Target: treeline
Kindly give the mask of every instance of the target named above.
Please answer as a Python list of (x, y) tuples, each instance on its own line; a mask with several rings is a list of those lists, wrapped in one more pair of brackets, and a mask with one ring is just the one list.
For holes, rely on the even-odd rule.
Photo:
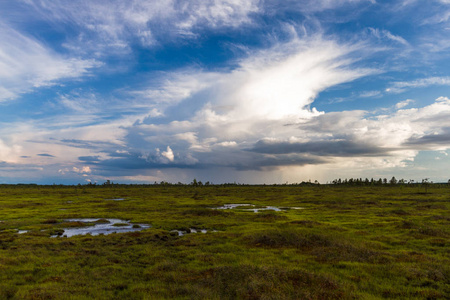
[(433, 184), (434, 185), (450, 185), (450, 178), (447, 182), (435, 183), (427, 178), (417, 181), (413, 180), (397, 179), (393, 176), (391, 179), (383, 178), (375, 179), (373, 178), (369, 179), (355, 178), (335, 179), (322, 185), (318, 180), (312, 181), (303, 181), (299, 183), (293, 183), (255, 184), (235, 183), (237, 182), (229, 183), (222, 183), (218, 184), (208, 181), (204, 182), (194, 179), (189, 183), (177, 182), (179, 183), (173, 183), (165, 181), (150, 183), (132, 183), (128, 184), (120, 183), (115, 183), (110, 180), (107, 180), (102, 183), (91, 182), (84, 184), (80, 184), (80, 183), (72, 185), (56, 184), (51, 185), (30, 183), (6, 184), (0, 184), (0, 188), (2, 186), (29, 187), (50, 186), (54, 187), (59, 186), (97, 187), (137, 186), (145, 187), (158, 186), (192, 186), (196, 187), (207, 186), (308, 186), (331, 185), (360, 186), (378, 186), (401, 185), (418, 185), (425, 186)]
[[(334, 179), (331, 183), (334, 185), (350, 185), (365, 186), (374, 185), (372, 186), (381, 185), (396, 185), (400, 184), (404, 185), (409, 184), (407, 185), (424, 184), (432, 184), (434, 183), (427, 178), (423, 179), (420, 181), (400, 179), (398, 180), (393, 176), (389, 181), (387, 178), (383, 178), (376, 179), (372, 178), (369, 180), (368, 178), (362, 179), (363, 178), (338, 179)], [(448, 183), (450, 184), (450, 179)]]

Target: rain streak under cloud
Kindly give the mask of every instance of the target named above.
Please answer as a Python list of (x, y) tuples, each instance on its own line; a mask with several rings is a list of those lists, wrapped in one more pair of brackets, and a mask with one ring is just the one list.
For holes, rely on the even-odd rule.
[(366, 0), (318, 1), (198, 1), (71, 1), (21, 0), (0, 2), (0, 182), (79, 183), (112, 181), (121, 183), (162, 181), (189, 182), (193, 179), (216, 182), (268, 183), (297, 182), (310, 179), (325, 182), (341, 177), (392, 177), (411, 179), (430, 178), (435, 181), (448, 181), (450, 137), (450, 4), (446, 1), (370, 1)]

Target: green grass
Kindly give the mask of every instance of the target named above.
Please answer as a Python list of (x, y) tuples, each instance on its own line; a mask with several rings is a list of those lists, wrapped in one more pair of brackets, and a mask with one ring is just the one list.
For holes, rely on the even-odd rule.
[[(426, 193), (418, 187), (400, 186), (359, 187), (322, 185), (318, 186), (84, 186), (0, 186), (0, 299), (448, 299), (450, 295), (450, 187), (431, 184)], [(65, 228), (87, 226), (86, 223), (65, 221), (78, 218), (119, 219), (153, 226), (142, 231), (107, 235), (49, 238)], [(305, 208), (254, 213), (242, 207), (231, 210), (211, 209), (229, 203), (249, 203), (258, 208), (268, 206)], [(192, 233), (181, 236), (171, 230), (189, 231), (190, 228), (207, 229), (208, 233)], [(120, 202), (107, 199), (125, 198)], [(28, 230), (19, 235), (16, 230)]]

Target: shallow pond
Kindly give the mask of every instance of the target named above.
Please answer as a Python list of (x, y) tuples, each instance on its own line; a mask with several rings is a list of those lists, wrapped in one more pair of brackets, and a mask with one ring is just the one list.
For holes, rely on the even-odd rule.
[[(198, 229), (190, 228), (189, 231), (176, 230), (172, 230), (171, 232), (175, 232), (179, 235), (177, 236), (182, 236), (186, 234), (193, 233), (201, 233), (205, 234), (209, 231), (205, 229)], [(214, 232), (216, 232), (216, 230), (211, 231)]]
[(86, 223), (92, 226), (69, 228), (65, 228), (61, 234), (52, 236), (53, 237), (62, 236), (71, 237), (77, 235), (83, 235), (90, 234), (95, 236), (101, 234), (107, 235), (113, 233), (119, 233), (139, 231), (151, 227), (150, 225), (144, 224), (131, 224), (129, 221), (117, 219), (90, 219), (87, 218), (83, 219), (68, 219), (64, 221), (69, 222), (79, 222)]
[[(271, 210), (272, 211), (284, 211), (292, 209), (304, 209), (301, 207), (284, 207), (266, 206), (262, 206), (262, 207), (251, 204), (223, 204), (225, 205), (218, 207), (212, 209), (223, 209), (221, 210), (235, 209), (237, 208), (243, 211), (252, 211), (256, 213), (263, 211)], [(243, 208), (245, 207), (256, 207), (254, 208)]]

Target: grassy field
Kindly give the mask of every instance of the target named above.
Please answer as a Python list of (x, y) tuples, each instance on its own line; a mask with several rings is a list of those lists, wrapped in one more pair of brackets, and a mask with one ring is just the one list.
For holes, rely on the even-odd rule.
[[(0, 186), (0, 299), (386, 299), (450, 299), (450, 187), (443, 185), (430, 185), (425, 193), (424, 187), (401, 185), (370, 187), (331, 186), (327, 185), (295, 186), (110, 186)], [(153, 226), (141, 231), (94, 236), (52, 237), (67, 228), (84, 224), (67, 220), (75, 218), (114, 218)], [(225, 204), (252, 204), (231, 209), (215, 209)], [(280, 211), (252, 210), (275, 205)], [(193, 229), (204, 230), (208, 233), (188, 233)], [(187, 232), (182, 237), (175, 230)]]

